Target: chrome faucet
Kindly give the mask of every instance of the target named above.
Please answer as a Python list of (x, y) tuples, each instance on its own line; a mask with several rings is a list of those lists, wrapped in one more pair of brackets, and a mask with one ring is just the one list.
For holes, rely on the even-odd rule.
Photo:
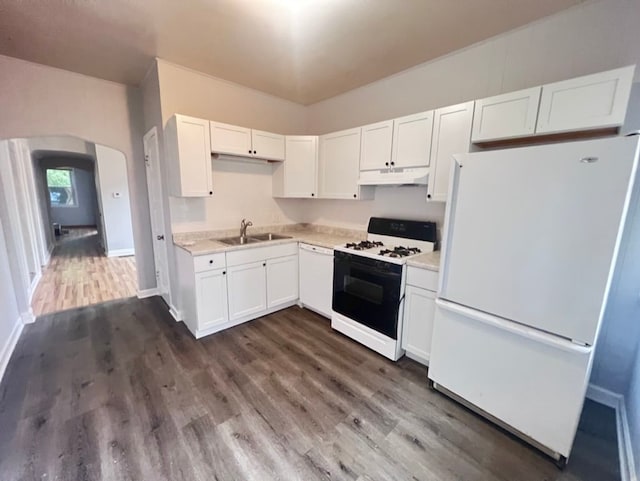
[(251, 221), (246, 222), (246, 219), (242, 219), (240, 229), (240, 239), (243, 244), (246, 239), (246, 231), (248, 227), (253, 225)]

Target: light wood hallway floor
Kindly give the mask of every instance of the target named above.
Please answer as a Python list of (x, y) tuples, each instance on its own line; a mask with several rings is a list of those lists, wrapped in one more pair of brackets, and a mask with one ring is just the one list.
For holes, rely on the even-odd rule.
[(53, 252), (49, 265), (44, 269), (42, 278), (36, 289), (32, 301), (32, 308), (36, 316), (117, 299), (135, 296), (137, 292), (137, 274), (134, 256), (107, 258), (99, 247), (96, 228), (74, 228), (60, 238)]
[[(578, 481), (613, 481), (618, 479), (616, 445), (584, 415), (568, 469), (560, 471), (548, 458), (426, 386), (426, 369), (407, 358), (395, 364), (330, 329), (329, 321), (296, 306), (196, 341), (181, 323), (174, 322), (160, 298), (140, 299), (134, 298), (48, 315), (25, 327), (0, 388), (0, 480), (119, 481), (335, 480)], [(610, 414), (596, 410), (597, 419), (604, 422)]]

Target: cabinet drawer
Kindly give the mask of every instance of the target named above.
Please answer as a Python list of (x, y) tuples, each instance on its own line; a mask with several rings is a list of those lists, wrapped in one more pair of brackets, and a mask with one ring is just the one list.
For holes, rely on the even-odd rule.
[(195, 272), (201, 272), (213, 269), (217, 269), (225, 267), (225, 253), (216, 253), (213, 254), (197, 256), (193, 258)]
[(274, 245), (261, 247), (249, 248), (227, 252), (226, 257), (228, 267), (229, 266), (235, 266), (253, 262), (264, 261), (271, 258), (282, 257), (290, 255), (296, 255), (298, 251), (298, 246), (297, 242), (290, 242), (292, 243)]
[(425, 269), (409, 266), (407, 269), (407, 275), (406, 284), (437, 292), (438, 278), (439, 273), (437, 272)]

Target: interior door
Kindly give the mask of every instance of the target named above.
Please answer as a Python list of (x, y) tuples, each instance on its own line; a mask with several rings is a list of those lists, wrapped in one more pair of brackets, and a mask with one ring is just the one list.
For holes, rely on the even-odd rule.
[(151, 222), (153, 251), (156, 270), (156, 274), (157, 286), (159, 293), (166, 302), (170, 305), (170, 300), (168, 274), (168, 266), (166, 246), (166, 239), (163, 212), (162, 190), (159, 163), (158, 141), (156, 128), (154, 126), (143, 138), (145, 158), (146, 174)]
[(635, 138), (613, 138), (609, 139), (459, 155), (454, 172), (454, 191), (448, 217), (440, 298), (587, 344), (593, 344), (609, 285), (613, 262), (621, 234), (621, 225), (627, 211), (639, 139)]

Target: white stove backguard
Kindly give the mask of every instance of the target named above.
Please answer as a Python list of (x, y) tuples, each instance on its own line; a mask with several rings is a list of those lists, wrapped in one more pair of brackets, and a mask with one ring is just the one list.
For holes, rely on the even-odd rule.
[(418, 247), (422, 253), (432, 252), (435, 247), (435, 243), (426, 241), (390, 236), (369, 233), (366, 240), (383, 242), (385, 248), (401, 246), (406, 247)]

